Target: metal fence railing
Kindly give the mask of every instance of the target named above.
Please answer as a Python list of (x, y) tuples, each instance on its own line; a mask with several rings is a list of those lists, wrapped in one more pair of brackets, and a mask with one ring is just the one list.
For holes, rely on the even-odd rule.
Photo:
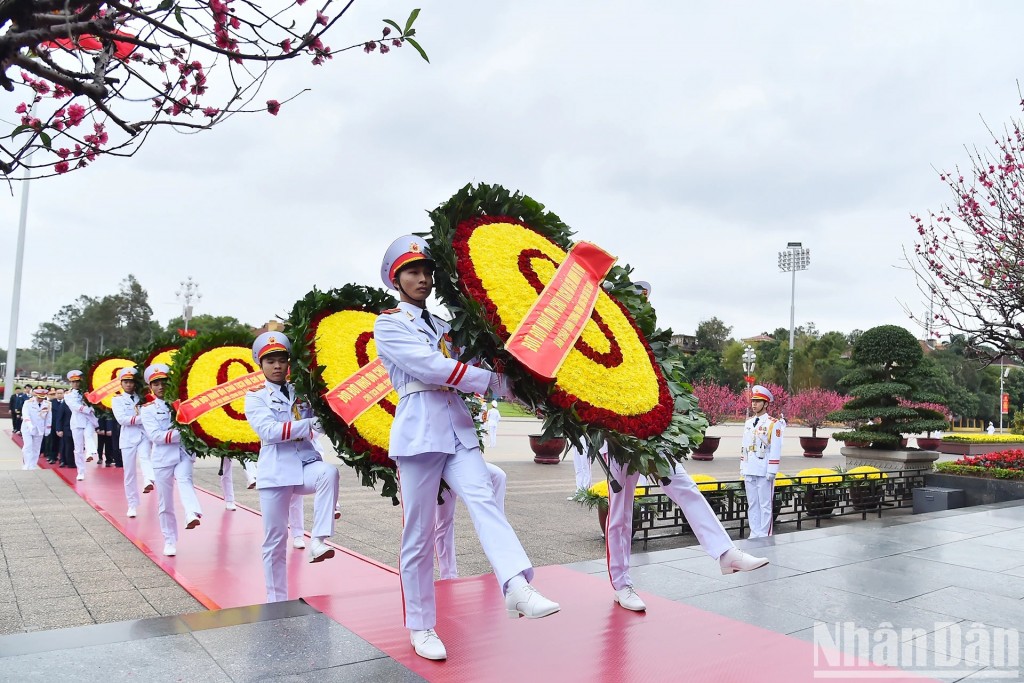
[[(931, 469), (917, 469), (862, 475), (838, 473), (827, 475), (787, 478), (791, 483), (776, 486), (773, 529), (777, 530), (786, 525), (795, 525), (797, 530), (813, 521), (815, 527), (820, 527), (822, 519), (859, 514), (863, 520), (870, 515), (881, 517), (886, 510), (913, 507), (913, 489), (925, 486), (924, 475)], [(693, 534), (681, 510), (656, 485), (638, 487), (634, 513), (634, 541), (644, 541), (644, 549), (650, 540)], [(728, 531), (738, 531), (741, 538), (747, 534), (747, 502), (743, 482), (735, 480), (699, 484), (703, 494)]]

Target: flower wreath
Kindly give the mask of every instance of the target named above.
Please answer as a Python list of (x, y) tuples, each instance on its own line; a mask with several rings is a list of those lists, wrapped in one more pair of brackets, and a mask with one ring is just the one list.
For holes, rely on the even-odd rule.
[(143, 349), (139, 355), (143, 360), (138, 368), (140, 373), (145, 371), (149, 366), (157, 363), (165, 364), (169, 367), (173, 366), (173, 362), (174, 356), (182, 346), (182, 342), (177, 338), (170, 335), (164, 335)]
[(544, 417), (544, 435), (563, 435), (579, 448), (585, 442), (592, 452), (606, 439), (613, 457), (634, 471), (663, 477), (701, 441), (708, 424), (683, 376), (682, 352), (670, 346), (671, 330), (657, 330), (654, 309), (629, 281), (630, 267), (614, 267), (605, 280), (592, 316), (552, 382), (535, 377), (504, 350), (504, 345), (572, 246), (571, 229), (532, 198), (499, 187), (482, 185), (465, 187), (430, 214), (433, 225), (428, 241), (439, 272), (435, 277), (436, 292), (452, 314), (453, 338), (466, 355), (491, 359), (510, 376), (516, 396)]
[[(92, 403), (85, 397), (91, 392), (117, 378), (119, 370), (128, 367), (138, 367), (136, 358), (140, 354), (136, 351), (121, 349), (106, 353), (87, 362), (81, 389), (83, 402), (101, 411), (112, 412), (112, 396), (104, 399), (98, 403)], [(142, 394), (142, 383), (141, 370), (137, 380), (137, 393)]]
[(397, 504), (397, 482), (394, 463), (388, 456), (389, 437), (398, 400), (394, 391), (348, 425), (335, 414), (324, 397), (327, 392), (377, 357), (373, 336), (374, 321), (381, 312), (395, 307), (398, 301), (384, 290), (347, 283), (343, 288), (323, 292), (315, 288), (293, 306), (288, 322), (293, 344), (293, 379), (299, 394), (306, 397), (342, 460), (357, 473), (362, 485), (373, 488), (381, 481), (381, 496), (389, 497)]
[[(223, 383), (259, 369), (252, 360), (252, 336), (234, 330), (199, 335), (186, 343), (174, 356), (174, 360), (164, 398), (170, 403), (186, 400)], [(249, 425), (244, 413), (244, 396), (226, 405), (213, 410), (186, 426), (171, 418), (180, 431), (182, 443), (188, 451), (202, 457), (233, 457), (242, 461), (256, 459), (260, 449), (260, 438)]]

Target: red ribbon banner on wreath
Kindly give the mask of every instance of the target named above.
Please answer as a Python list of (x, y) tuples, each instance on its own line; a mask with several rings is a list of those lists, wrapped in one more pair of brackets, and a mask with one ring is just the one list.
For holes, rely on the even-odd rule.
[(263, 371), (258, 370), (214, 387), (180, 403), (177, 410), (176, 418), (179, 423), (190, 424), (205, 414), (243, 397), (248, 391), (262, 387), (265, 382)]
[(617, 259), (593, 243), (579, 242), (573, 247), (507, 342), (506, 350), (536, 375), (549, 379), (553, 378), (580, 336), (594, 309), (600, 290), (600, 284)]
[(85, 394), (85, 399), (93, 404), (97, 404), (114, 395), (121, 387), (121, 379), (115, 378), (109, 382)]
[(367, 410), (387, 396), (393, 389), (389, 376), (380, 359), (376, 358), (362, 367), (327, 393), (325, 399), (331, 408), (345, 423), (350, 425)]

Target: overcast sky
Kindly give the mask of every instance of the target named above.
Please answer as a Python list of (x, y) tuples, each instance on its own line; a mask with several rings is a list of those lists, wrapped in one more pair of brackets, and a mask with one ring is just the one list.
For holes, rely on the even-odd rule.
[[(777, 252), (793, 240), (811, 248), (811, 269), (797, 275), (796, 324), (814, 321), (822, 332), (900, 323), (920, 335), (901, 304), (922, 308), (912, 275), (898, 266), (915, 235), (909, 214), (939, 207), (949, 195), (933, 170), (965, 162), (964, 145), (987, 143), (984, 119), (996, 127), (1020, 113), (1016, 80), (1024, 71), (1015, 28), (1024, 24), (1024, 2), (616, 2), (360, 0), (326, 43), (338, 47), (376, 34), (382, 17), (402, 19), (419, 3), (418, 37), (432, 58), (428, 66), (408, 47), (384, 56), (351, 51), (318, 68), (305, 61), (281, 65), (259, 99), (283, 99), (304, 86), (313, 90), (271, 115), (237, 116), (211, 132), (188, 136), (158, 129), (133, 159), (105, 159), (85, 171), (32, 183), (18, 341), (26, 347), (38, 325), (80, 294), (110, 294), (130, 271), (140, 280), (161, 323), (181, 313), (173, 290), (189, 274), (199, 281), (203, 299), (194, 312), (234, 316), (255, 326), (287, 311), (314, 285), (324, 289), (352, 282), (378, 286), (381, 254), (395, 236), (428, 228), (426, 213), (468, 182), (496, 183), (534, 196), (579, 233), (635, 267), (638, 279), (650, 280), (660, 323), (690, 334), (701, 320), (717, 315), (741, 338), (790, 325), (790, 277), (777, 269)], [(0, 344), (6, 346), (20, 191), (0, 198)], [(16, 102), (0, 94), (0, 111), (10, 112)]]

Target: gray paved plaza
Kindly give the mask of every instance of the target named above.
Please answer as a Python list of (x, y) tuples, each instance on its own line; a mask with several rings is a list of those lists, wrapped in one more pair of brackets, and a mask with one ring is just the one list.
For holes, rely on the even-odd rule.
[[(413, 681), (421, 679), (343, 627), (299, 602), (209, 613), (53, 473), (17, 471), (17, 450), (4, 439), (0, 451), (0, 634), (0, 677), (0, 681), (49, 680), (60, 674), (82, 681), (111, 681), (130, 677), (152, 680), (352, 680)], [(997, 642), (964, 651), (959, 640), (968, 631), (1001, 633), (1024, 625), (1024, 505), (1008, 503), (915, 516), (901, 511), (878, 519), (830, 520), (822, 527), (737, 544), (772, 560), (768, 569), (725, 577), (689, 536), (652, 542), (646, 553), (636, 544), (632, 572), (637, 589), (801, 639), (814, 640), (816, 627), (859, 627), (893, 634), (930, 676), (944, 681), (1018, 680), (1022, 647), (1016, 638), (1009, 653)], [(534, 423), (506, 421), (500, 443), (486, 455), (509, 473), (507, 513), (536, 565), (561, 564), (585, 573), (604, 574), (604, 547), (594, 513), (565, 500), (575, 485), (572, 464), (536, 465), (521, 446)], [(401, 523), (398, 509), (342, 472), (342, 519), (333, 541), (393, 566), (396, 562)], [(464, 510), (456, 515), (460, 571), (465, 576), (489, 571)], [(721, 455), (709, 463), (691, 463), (689, 470), (726, 478), (736, 471), (734, 426), (725, 426)], [(842, 461), (834, 444), (820, 462), (803, 459), (793, 438), (784, 452), (783, 471), (793, 473), (807, 466), (832, 466)], [(218, 492), (216, 463), (200, 463), (195, 478), (202, 487)], [(255, 493), (237, 487), (238, 502), (258, 508)], [(310, 657), (311, 644), (327, 648), (328, 658)], [(857, 640), (836, 638), (839, 649), (853, 650)], [(955, 666), (945, 664), (950, 649), (960, 649)], [(884, 651), (867, 655), (885, 661)]]

